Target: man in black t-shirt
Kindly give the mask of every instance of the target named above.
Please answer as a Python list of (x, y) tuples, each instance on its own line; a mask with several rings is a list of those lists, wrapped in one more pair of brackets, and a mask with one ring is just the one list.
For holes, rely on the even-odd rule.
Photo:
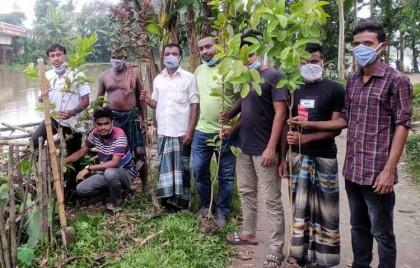
[[(292, 155), (293, 171), (292, 178), (293, 216), (294, 221), (292, 229), (291, 255), (300, 265), (309, 264), (314, 264), (318, 267), (331, 267), (339, 264), (340, 260), (339, 211), (339, 182), (337, 158), (336, 159), (337, 149), (334, 139), (340, 132), (336, 131), (322, 131), (311, 129), (295, 129), (287, 133), (287, 142), (292, 145)], [(323, 59), (322, 48), (319, 44), (307, 43), (306, 50), (312, 54), (310, 58), (305, 59), (306, 63), (301, 65), (301, 75), (306, 83), (294, 92), (293, 116), (301, 116), (310, 121), (324, 121), (339, 118), (344, 104), (344, 88), (340, 84), (323, 78), (322, 73)]]
[(276, 70), (261, 64), (259, 57), (254, 53), (249, 55), (248, 61), (246, 65), (250, 72), (258, 71), (263, 78), (265, 82), (261, 84), (261, 95), (250, 85), (250, 91), (241, 101), (241, 116), (237, 123), (230, 129), (226, 129), (223, 134), (228, 135), (233, 131), (239, 130), (238, 154), (236, 163), (238, 192), (240, 197), (243, 216), (242, 231), (227, 235), (228, 244), (257, 244), (256, 236), (257, 223), (258, 187), (262, 191), (264, 200), (267, 207), (269, 223), (269, 246), (270, 250), (265, 258), (264, 267), (278, 267), (284, 258), (283, 252), (285, 227), (284, 222), (284, 212), (281, 199), (281, 180), (277, 171), (280, 161), (282, 166), (286, 167), (285, 154), (280, 158), (280, 138), (286, 121), (288, 92), (285, 88), (277, 88), (277, 84), (282, 78), (281, 74)]

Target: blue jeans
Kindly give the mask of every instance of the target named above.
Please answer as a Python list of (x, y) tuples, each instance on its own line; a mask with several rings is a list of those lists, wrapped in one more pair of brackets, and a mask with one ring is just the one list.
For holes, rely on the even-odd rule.
[[(209, 208), (211, 196), (210, 162), (215, 151), (213, 147), (207, 145), (207, 140), (212, 138), (219, 133), (206, 133), (196, 130), (194, 134), (192, 145), (192, 162), (195, 179), (195, 183), (200, 197), (202, 207)], [(231, 211), (231, 206), (235, 174), (236, 158), (231, 151), (230, 146), (237, 146), (237, 135), (224, 139), (222, 145), (218, 177), (219, 181), (219, 188), (215, 205), (215, 210), (217, 214), (228, 215)]]
[(362, 268), (369, 267), (372, 260), (373, 238), (375, 238), (378, 244), (379, 268), (396, 267), (396, 242), (393, 227), (393, 211), (395, 203), (395, 192), (381, 195), (374, 193), (374, 189), (369, 185), (361, 185), (345, 180), (345, 185), (349, 203), (351, 216), (350, 220), (352, 227), (351, 231), (352, 241), (352, 247), (354, 256), (353, 267), (358, 268)]

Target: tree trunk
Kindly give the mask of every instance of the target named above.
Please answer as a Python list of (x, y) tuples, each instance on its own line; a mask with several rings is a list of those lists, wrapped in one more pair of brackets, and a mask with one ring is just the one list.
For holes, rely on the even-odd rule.
[(197, 44), (196, 31), (194, 19), (194, 6), (192, 2), (187, 8), (186, 17), (187, 38), (190, 56), (190, 72), (194, 72), (198, 64), (199, 55), (198, 54)]
[(399, 39), (399, 56), (400, 54), (399, 62), (399, 66), (397, 66), (398, 70), (402, 72), (404, 72), (404, 46), (405, 48), (404, 41), (404, 35), (403, 31), (400, 30)]
[(417, 56), (418, 52), (416, 46), (415, 38), (412, 37), (411, 42), (412, 58), (412, 63), (414, 71), (415, 72), (419, 72), (419, 68), (417, 60)]
[(339, 11), (339, 30), (338, 51), (338, 77), (340, 80), (344, 80), (345, 76), (344, 52), (344, 41), (345, 43), (344, 36), (345, 26), (344, 13), (344, 9), (342, 0), (337, 0), (337, 3)]
[[(204, 0), (202, 1), (201, 2), (202, 16), (206, 18), (212, 17), (211, 16), (211, 10), (212, 8), (207, 3), (211, 2), (213, 0)], [(206, 36), (211, 35), (211, 22), (207, 21), (203, 21), (201, 27), (201, 36)]]
[[(358, 0), (354, 0), (353, 7), (353, 30), (356, 27), (357, 23), (358, 13), (357, 9), (358, 5)], [(357, 71), (358, 67), (357, 61), (356, 60), (353, 54), (352, 55), (352, 69), (353, 73)]]

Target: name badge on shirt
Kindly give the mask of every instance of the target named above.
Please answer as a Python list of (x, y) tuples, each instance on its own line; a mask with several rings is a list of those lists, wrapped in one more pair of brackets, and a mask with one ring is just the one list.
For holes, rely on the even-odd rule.
[(313, 99), (301, 99), (300, 101), (300, 105), (306, 108), (314, 108), (315, 106), (315, 100)]

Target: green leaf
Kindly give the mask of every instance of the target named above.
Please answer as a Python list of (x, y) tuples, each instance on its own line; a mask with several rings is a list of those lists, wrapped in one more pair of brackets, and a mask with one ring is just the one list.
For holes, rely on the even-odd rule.
[(257, 83), (253, 82), (252, 83), (253, 87), (256, 92), (259, 96), (262, 94), (261, 85)]
[(244, 69), (244, 65), (243, 65), (242, 61), (238, 60), (234, 60), (232, 66), (232, 77), (237, 77), (241, 74)]
[(7, 183), (0, 185), (0, 209), (4, 209), (7, 204), (9, 200), (9, 196), (8, 185)]
[(217, 44), (212, 45), (214, 46), (214, 49), (215, 47), (218, 51), (223, 52), (224, 52), (224, 49), (221, 45)]
[(288, 55), (289, 51), (290, 53), (291, 47), (285, 47), (287, 48), (283, 49), (280, 55), (280, 58), (283, 60), (285, 60)]
[(89, 218), (86, 213), (82, 212), (76, 212), (75, 215), (78, 222), (89, 222)]
[(258, 71), (254, 69), (250, 69), (249, 71), (251, 75), (253, 81), (257, 83), (261, 82), (260, 81), (260, 77), (261, 78), (259, 73)]
[(276, 3), (275, 12), (277, 14), (283, 14), (285, 11), (285, 0), (279, 0), (275, 1), (278, 3)]
[(248, 60), (248, 45), (246, 44), (242, 46), (239, 52), (238, 56), (240, 60), (241, 60), (243, 64), (247, 64), (246, 63)]
[(241, 96), (241, 98), (245, 98), (249, 93), (250, 89), (250, 87), (248, 83), (247, 83), (243, 84), (240, 94)]
[(267, 26), (267, 30), (269, 33), (274, 31), (279, 22), (280, 21), (275, 20), (273, 20), (269, 22)]
[(238, 147), (232, 146), (230, 148), (233, 155), (236, 155), (234, 156), (238, 157), (239, 153), (238, 149), (236, 148)]
[(17, 256), (19, 261), (29, 266), (33, 261), (35, 257), (34, 250), (26, 246), (20, 246), (22, 247), (18, 247), (18, 249)]
[(281, 88), (285, 86), (288, 82), (286, 79), (284, 79), (280, 80), (277, 84), (276, 87), (280, 89)]
[(287, 24), (288, 24), (288, 20), (286, 16), (277, 14), (276, 17), (277, 18), (279, 22), (282, 27), (282, 28), (286, 28)]

